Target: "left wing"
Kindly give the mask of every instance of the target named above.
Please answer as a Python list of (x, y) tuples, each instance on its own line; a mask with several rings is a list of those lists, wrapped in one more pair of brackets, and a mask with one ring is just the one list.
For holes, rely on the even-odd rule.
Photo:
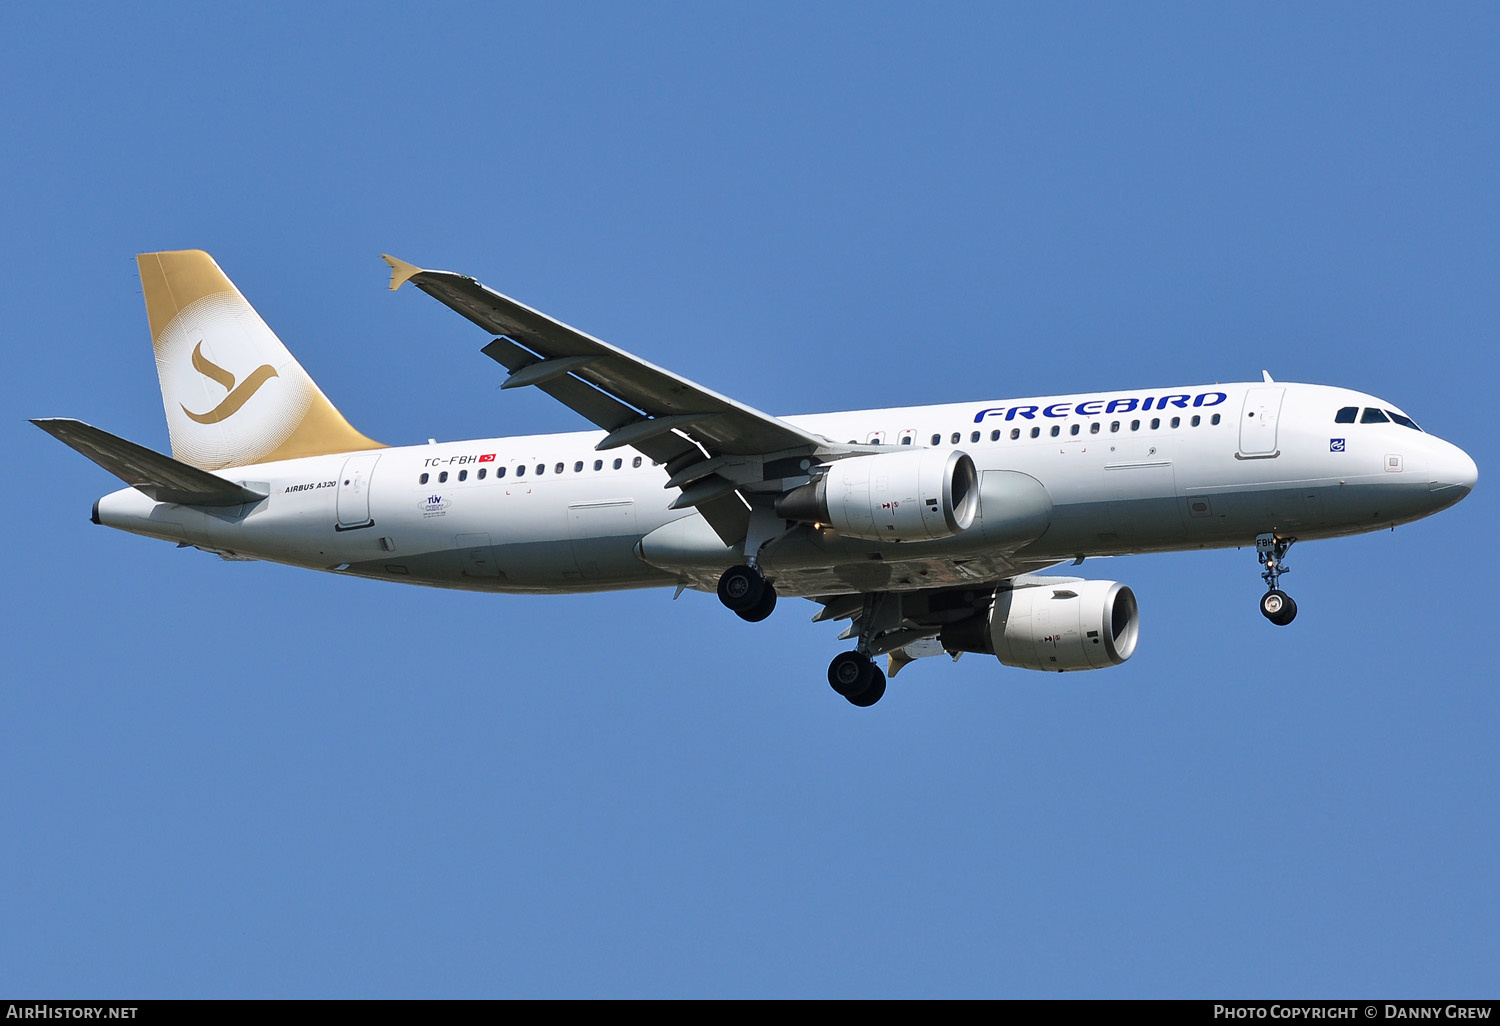
[(750, 514), (741, 495), (754, 490), (782, 491), (803, 468), (776, 467), (778, 460), (814, 455), (825, 457), (867, 449), (842, 446), (724, 396), (582, 332), (492, 290), (469, 277), (446, 271), (424, 270), (388, 255), (383, 257), (392, 269), (391, 290), (408, 281), (497, 337), (481, 350), (512, 372), (501, 388), (535, 385), (609, 433), (595, 448), (604, 450), (628, 445), (667, 466), (670, 487), (684, 489), (672, 508), (697, 507), (724, 542), (733, 545), (745, 538)]

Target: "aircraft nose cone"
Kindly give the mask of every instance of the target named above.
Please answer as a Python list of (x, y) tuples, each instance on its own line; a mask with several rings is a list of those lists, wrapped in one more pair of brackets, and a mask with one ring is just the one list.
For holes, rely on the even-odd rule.
[(1430, 491), (1447, 505), (1457, 502), (1471, 492), (1477, 482), (1478, 473), (1477, 466), (1471, 457), (1457, 446), (1445, 443), (1429, 457)]

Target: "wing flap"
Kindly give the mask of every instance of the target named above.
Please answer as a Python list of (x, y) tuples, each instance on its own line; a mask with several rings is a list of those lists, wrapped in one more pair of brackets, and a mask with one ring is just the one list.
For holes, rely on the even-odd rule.
[(32, 423), (154, 500), (189, 505), (219, 507), (253, 503), (265, 498), (265, 493), (255, 491), (77, 420), (65, 418), (32, 419)]

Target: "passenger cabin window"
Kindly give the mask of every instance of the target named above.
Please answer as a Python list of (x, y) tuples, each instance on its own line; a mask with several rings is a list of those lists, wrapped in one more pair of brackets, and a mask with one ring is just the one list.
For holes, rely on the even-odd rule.
[(565, 464), (559, 461), (554, 468), (554, 472), (558, 474), (562, 474), (565, 469)]
[(584, 465), (583, 461), (576, 461), (574, 467), (574, 472), (579, 473), (583, 471)]
[(1019, 439), (1020, 435), (1020, 428), (1013, 428), (1011, 432), (1010, 438), (1013, 440)]
[(1060, 425), (1052, 425), (1050, 432), (1051, 437), (1058, 437), (1060, 434)]
[(467, 469), (460, 471), (458, 475), (458, 480), (461, 482), (467, 480)]
[(958, 432), (954, 432), (951, 436), (951, 444), (959, 444), (962, 435)]
[(638, 456), (633, 459), (632, 465), (635, 469), (641, 467), (642, 463), (642, 457)]
[(497, 479), (505, 477), (507, 468), (503, 466), (496, 468), (496, 475)]
[(1160, 418), (1153, 418), (1150, 423), (1151, 430), (1155, 430), (1159, 429), (1161, 423)]
[(941, 436), (938, 434), (933, 434), (931, 438), (931, 446), (937, 446), (941, 444)]
[(1211, 419), (1211, 424), (1218, 425), (1221, 421), (1221, 414), (1214, 414)]
[(593, 470), (598, 471), (602, 470), (603, 466), (603, 461), (600, 459), (596, 459), (593, 464)]
[(1358, 413), (1358, 407), (1351, 406), (1342, 408), (1336, 413), (1335, 422), (1339, 424), (1355, 424)]
[(1101, 425), (1099, 422), (1092, 422), (1090, 425), (1090, 434), (1096, 434), (1100, 433)]
[(429, 474), (424, 472), (420, 475), (419, 483), (424, 485), (428, 483), (429, 479)]
[(1384, 423), (1388, 423), (1389, 419), (1381, 410), (1373, 408), (1365, 408), (1359, 422), (1363, 424)]
[(1034, 438), (1038, 438), (1040, 435), (1040, 427), (1035, 426), (1031, 428), (1030, 437)]
[(487, 468), (480, 468), (477, 473), (477, 479), (482, 480), (486, 479), (487, 473)]
[(524, 476), (527, 468), (523, 465), (519, 465), (516, 469), (516, 476), (520, 477)]
[(613, 469), (618, 470), (622, 468), (623, 462), (622, 458), (617, 458), (613, 460)]
[(1180, 427), (1181, 419), (1180, 417), (1175, 416), (1171, 419), (1170, 426), (1172, 429), (1176, 429)]
[(546, 464), (538, 464), (535, 469), (535, 473), (538, 475), (544, 475), (546, 468)]
[(1201, 421), (1201, 416), (1195, 414), (1191, 419), (1190, 423), (1192, 427), (1196, 427), (1200, 425)]
[(1002, 432), (998, 429), (991, 431), (990, 440), (993, 441), (999, 441), (1001, 438)]
[(971, 443), (976, 443), (980, 441), (981, 435), (980, 431), (972, 431), (970, 438)]
[(1134, 420), (1131, 422), (1130, 431), (1138, 431), (1140, 427), (1141, 422), (1138, 420)]
[(1113, 421), (1110, 425), (1110, 431), (1113, 433), (1120, 431), (1120, 421)]
[(1077, 436), (1081, 430), (1081, 424), (1075, 423), (1070, 426), (1070, 435)]

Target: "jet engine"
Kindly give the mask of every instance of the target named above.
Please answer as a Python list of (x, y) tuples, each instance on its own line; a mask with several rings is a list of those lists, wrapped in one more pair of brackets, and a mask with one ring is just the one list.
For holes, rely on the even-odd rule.
[(821, 477), (788, 493), (777, 502), (776, 511), (784, 519), (826, 524), (848, 537), (882, 541), (927, 541), (950, 537), (972, 526), (978, 506), (978, 478), (973, 460), (960, 450), (922, 449), (847, 458), (830, 463)]
[(1059, 579), (1055, 582), (1037, 583), (997, 589), (988, 612), (944, 627), (939, 639), (948, 652), (977, 652), (996, 655), (1002, 664), (1013, 667), (1060, 672), (1100, 668), (1123, 663), (1133, 654), (1138, 638), (1138, 605), (1131, 589), (1117, 582)]

